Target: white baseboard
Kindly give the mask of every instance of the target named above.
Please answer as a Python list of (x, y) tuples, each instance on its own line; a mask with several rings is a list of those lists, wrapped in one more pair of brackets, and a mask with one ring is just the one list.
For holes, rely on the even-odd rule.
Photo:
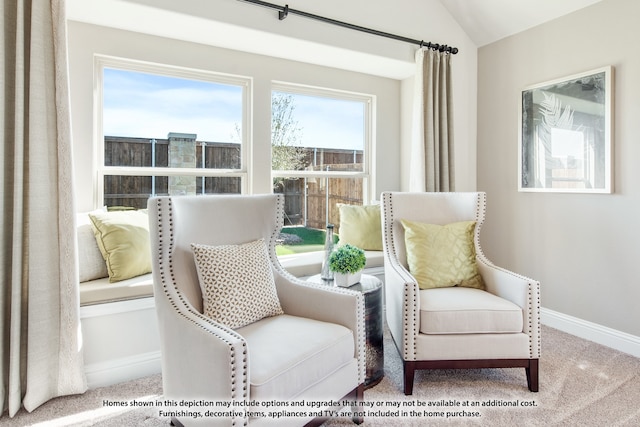
[(85, 373), (87, 380), (88, 387), (91, 389), (115, 384), (155, 374), (161, 372), (161, 356), (160, 351), (155, 351), (133, 356), (85, 365)]
[(562, 331), (609, 347), (632, 355), (636, 357), (640, 357), (640, 337), (636, 336), (610, 328), (548, 309), (541, 308), (541, 323)]

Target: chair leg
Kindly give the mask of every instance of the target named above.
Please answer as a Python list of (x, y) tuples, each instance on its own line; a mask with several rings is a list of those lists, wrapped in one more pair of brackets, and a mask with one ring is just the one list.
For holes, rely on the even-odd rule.
[(528, 387), (531, 392), (538, 392), (539, 388), (539, 359), (531, 359), (529, 363), (529, 367), (525, 368), (526, 372)]
[(404, 373), (404, 395), (412, 395), (413, 386), (415, 369), (415, 362), (411, 361), (403, 361)]
[[(364, 384), (361, 384), (357, 387), (356, 392), (356, 397), (355, 401), (352, 405), (352, 412), (354, 412), (361, 411), (361, 407), (356, 403), (363, 401), (364, 395)], [(353, 422), (358, 425), (362, 424), (364, 421), (364, 417), (357, 417), (355, 416), (351, 418)]]

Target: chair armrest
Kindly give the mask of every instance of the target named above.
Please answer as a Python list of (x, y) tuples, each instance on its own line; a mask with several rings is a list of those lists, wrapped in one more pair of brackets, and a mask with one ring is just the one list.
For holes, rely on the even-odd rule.
[(360, 327), (364, 328), (364, 296), (359, 292), (343, 288), (329, 286), (321, 284), (303, 281), (292, 276), (275, 274), (275, 278), (278, 295), (283, 311), (287, 314), (343, 325), (357, 333)]
[(358, 360), (359, 370), (359, 383), (363, 383), (365, 374), (365, 349), (366, 337), (364, 315), (364, 296), (359, 292), (343, 288), (333, 287), (300, 280), (284, 271), (276, 271), (274, 275), (279, 299), (284, 312), (287, 314), (341, 325), (351, 330), (354, 337), (355, 356)]
[(485, 283), (487, 291), (500, 297), (511, 301), (523, 309), (524, 323), (523, 332), (530, 336), (532, 358), (538, 358), (540, 353), (540, 335), (541, 331), (540, 314), (540, 284), (539, 282), (495, 265), (483, 257), (477, 257), (477, 261), (478, 269)]
[(415, 360), (415, 339), (419, 332), (420, 296), (417, 280), (410, 273), (396, 258), (386, 254), (384, 263), (385, 277), (385, 303), (387, 324), (396, 344), (399, 348), (404, 360)]
[(524, 310), (528, 310), (532, 300), (537, 303), (533, 306), (539, 306), (539, 282), (497, 266), (483, 258), (478, 257), (477, 262), (478, 269), (486, 285), (487, 291), (510, 301), (518, 305)]
[(184, 302), (173, 298), (169, 300), (166, 295), (155, 295), (161, 344), (164, 397), (179, 399), (199, 399), (206, 395), (208, 399), (241, 401), (249, 399), (249, 378), (246, 342), (239, 334), (201, 314)]

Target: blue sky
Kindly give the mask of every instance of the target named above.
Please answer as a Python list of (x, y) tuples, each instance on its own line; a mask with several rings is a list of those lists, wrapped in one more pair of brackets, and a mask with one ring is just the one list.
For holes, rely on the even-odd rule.
[(169, 132), (196, 133), (198, 140), (228, 142), (232, 140), (235, 123), (241, 123), (241, 108), (242, 88), (238, 86), (226, 85), (208, 82), (111, 69), (104, 69), (104, 86), (103, 131), (105, 135), (154, 138), (166, 138)]
[[(242, 88), (238, 86), (104, 68), (104, 87), (103, 130), (105, 135), (166, 139), (168, 132), (195, 133), (200, 141), (232, 142), (236, 133), (235, 126), (241, 123)], [(364, 107), (362, 102), (333, 99), (296, 94), (294, 115), (302, 131), (301, 146), (362, 149), (364, 138)]]

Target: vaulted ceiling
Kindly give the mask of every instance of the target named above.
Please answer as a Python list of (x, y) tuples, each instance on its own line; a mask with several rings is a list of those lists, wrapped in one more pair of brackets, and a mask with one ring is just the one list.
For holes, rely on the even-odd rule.
[(439, 0), (465, 31), (475, 44), (480, 47), (575, 11), (603, 0)]

